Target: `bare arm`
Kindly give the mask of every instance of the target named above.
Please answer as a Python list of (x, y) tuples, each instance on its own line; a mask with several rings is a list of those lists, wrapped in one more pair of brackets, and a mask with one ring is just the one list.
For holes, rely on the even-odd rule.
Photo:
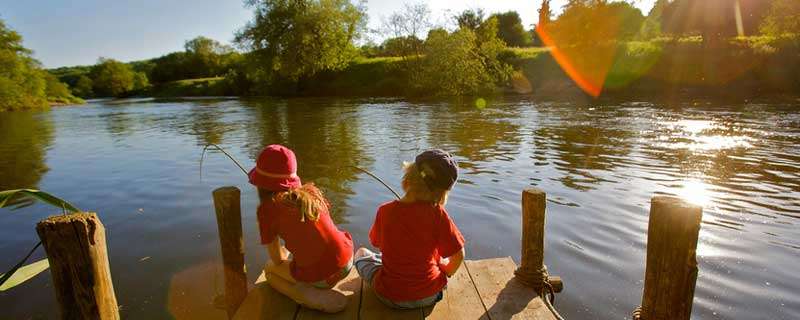
[(442, 259), (440, 266), (441, 270), (445, 272), (448, 277), (452, 277), (456, 272), (461, 265), (464, 259), (465, 253), (464, 247), (461, 250), (449, 257)]
[(280, 242), (280, 239), (276, 237), (274, 241), (266, 245), (268, 254), (271, 260), (276, 265), (278, 265), (288, 261), (288, 253), (283, 247)]

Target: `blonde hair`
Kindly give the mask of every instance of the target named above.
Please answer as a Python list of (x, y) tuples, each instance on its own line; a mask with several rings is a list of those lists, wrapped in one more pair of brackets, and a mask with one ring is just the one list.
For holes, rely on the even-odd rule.
[(407, 195), (408, 195), (415, 200), (426, 201), (443, 206), (446, 204), (449, 190), (429, 186), (425, 181), (424, 177), (434, 177), (435, 173), (430, 167), (420, 167), (413, 163), (404, 162), (403, 188)]
[(258, 188), (260, 201), (272, 201), (284, 204), (290, 207), (297, 208), (300, 213), (300, 220), (303, 221), (307, 219), (311, 221), (318, 221), (321, 212), (326, 211), (330, 208), (330, 204), (319, 189), (312, 183), (307, 183), (298, 188), (291, 189), (284, 191), (275, 192), (260, 188)]

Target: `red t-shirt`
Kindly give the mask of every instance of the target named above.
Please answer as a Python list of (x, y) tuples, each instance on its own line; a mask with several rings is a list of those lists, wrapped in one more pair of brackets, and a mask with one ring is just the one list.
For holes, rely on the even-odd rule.
[(338, 272), (351, 260), (353, 253), (353, 245), (351, 235), (338, 229), (332, 221), (328, 211), (320, 212), (318, 221), (306, 220), (302, 222), (299, 210), (287, 205), (270, 201), (260, 203), (257, 214), (262, 244), (268, 244), (275, 240), (277, 236), (284, 240), (286, 248), (291, 252), (293, 257), (290, 266), (291, 275), (297, 280), (304, 282), (315, 282), (324, 280)]
[(377, 294), (394, 301), (408, 301), (422, 299), (433, 295), (443, 289), (447, 282), (446, 274), (439, 267), (440, 258), (452, 256), (463, 248), (464, 238), (443, 207), (426, 202), (404, 203), (397, 200), (382, 205), (378, 209), (375, 221), (370, 231), (370, 242), (382, 252), (383, 266), (374, 277), (373, 284)]

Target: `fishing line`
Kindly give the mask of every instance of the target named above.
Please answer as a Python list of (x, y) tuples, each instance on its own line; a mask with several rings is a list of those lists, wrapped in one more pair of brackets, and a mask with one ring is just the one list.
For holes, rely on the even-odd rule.
[[(222, 148), (215, 144), (207, 144), (203, 149), (200, 160), (200, 178), (202, 181), (202, 167), (205, 154), (209, 147), (212, 147), (220, 151), (224, 154), (237, 165), (246, 176), (248, 175), (247, 170), (232, 156)], [(367, 170), (354, 165), (350, 165), (346, 167), (353, 168), (364, 173), (368, 175), (379, 182), (391, 192), (393, 193), (395, 197), (399, 200), (401, 198), (399, 194), (380, 178), (371, 172)]]
[(222, 148), (215, 144), (207, 144), (203, 149), (200, 160), (200, 179), (202, 182), (202, 167), (205, 154), (209, 147), (213, 147), (220, 151), (236, 164), (247, 177), (248, 173), (246, 169), (232, 156)]
[(379, 182), (395, 195), (395, 197), (399, 200), (401, 199), (400, 195), (393, 189), (381, 179), (369, 171), (365, 169), (358, 167), (359, 166), (350, 165), (349, 167), (356, 169), (364, 173), (365, 173)]

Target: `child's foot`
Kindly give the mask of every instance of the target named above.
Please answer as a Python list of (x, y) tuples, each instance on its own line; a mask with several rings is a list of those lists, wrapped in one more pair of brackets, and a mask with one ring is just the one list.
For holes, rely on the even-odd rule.
[(306, 307), (328, 313), (335, 313), (343, 311), (347, 305), (347, 297), (343, 294), (337, 291), (328, 289), (321, 289), (310, 286), (306, 284), (297, 284), (296, 289), (303, 297), (301, 304)]

